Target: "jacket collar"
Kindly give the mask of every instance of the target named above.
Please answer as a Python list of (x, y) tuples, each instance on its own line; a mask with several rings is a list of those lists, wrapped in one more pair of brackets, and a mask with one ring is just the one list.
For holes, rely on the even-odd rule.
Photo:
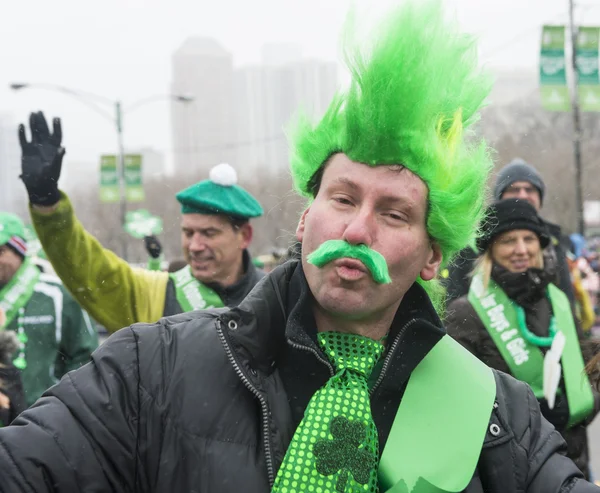
[[(290, 261), (276, 269), (260, 281), (240, 305), (222, 314), (221, 319), (226, 327), (231, 319), (237, 328), (228, 332), (232, 346), (249, 367), (268, 374), (272, 371), (281, 346), (288, 340), (315, 350), (322, 354), (316, 343), (316, 327), (310, 306), (312, 298), (300, 261)], [(445, 333), (440, 320), (423, 288), (415, 283), (405, 295), (392, 324), (388, 339), (385, 358), (388, 362), (386, 377), (382, 382), (384, 388), (391, 381), (393, 390), (402, 384), (413, 369)]]

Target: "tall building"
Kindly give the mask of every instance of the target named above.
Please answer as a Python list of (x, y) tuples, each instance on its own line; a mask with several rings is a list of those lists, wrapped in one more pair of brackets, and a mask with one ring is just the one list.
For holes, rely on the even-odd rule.
[(262, 65), (273, 67), (280, 66), (301, 61), (302, 57), (302, 50), (300, 46), (294, 43), (265, 43), (261, 49), (261, 59)]
[(237, 170), (239, 179), (242, 183), (248, 179), (252, 178), (257, 167), (270, 166), (270, 148), (273, 144), (273, 136), (275, 139), (283, 137), (276, 133), (274, 137), (266, 109), (269, 103), (269, 95), (267, 91), (267, 80), (269, 75), (268, 68), (261, 66), (251, 66), (236, 70), (234, 78), (234, 98), (236, 133), (236, 154), (231, 163)]
[(241, 180), (254, 178), (257, 167), (277, 172), (288, 168), (288, 148), (284, 130), (296, 112), (301, 108), (314, 118), (322, 116), (338, 87), (337, 63), (302, 59), (301, 49), (297, 45), (272, 43), (262, 47), (262, 64), (233, 69), (231, 55), (215, 40), (203, 38), (190, 38), (173, 54), (173, 92), (179, 94), (192, 94), (195, 102), (184, 105), (174, 103), (172, 109), (175, 174), (192, 172), (201, 178), (206, 176), (208, 169), (219, 162), (227, 162), (235, 167)]
[(251, 174), (255, 166), (259, 165), (275, 172), (286, 169), (288, 165), (288, 146), (284, 131), (296, 113), (300, 110), (304, 111), (313, 118), (318, 118), (324, 113), (338, 87), (337, 64), (333, 62), (326, 62), (299, 59), (281, 64), (272, 63), (274, 58), (289, 60), (294, 58), (294, 52), (290, 51), (291, 56), (286, 56), (286, 51), (278, 51), (276, 57), (272, 57), (270, 63), (236, 70), (234, 77), (234, 94), (237, 136), (237, 152), (235, 163), (237, 170), (245, 170)]
[(171, 107), (174, 155), (174, 170), (176, 174), (193, 174), (201, 177), (207, 174), (208, 169), (218, 163), (231, 161), (234, 151), (235, 129), (233, 115), (233, 66), (231, 54), (214, 39), (199, 37), (187, 39), (172, 56), (172, 93), (190, 95), (194, 98), (193, 102), (185, 104), (174, 102)]
[(23, 217), (27, 212), (27, 207), (28, 201), (26, 192), (23, 184), (19, 178), (21, 171), (20, 159), (21, 159), (17, 130), (17, 125), (16, 121), (12, 115), (3, 111), (0, 115), (0, 211), (5, 211), (15, 213)]

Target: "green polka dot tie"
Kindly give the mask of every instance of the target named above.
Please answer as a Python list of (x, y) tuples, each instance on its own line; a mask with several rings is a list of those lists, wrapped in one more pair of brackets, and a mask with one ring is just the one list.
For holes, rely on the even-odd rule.
[(377, 468), (379, 457), (377, 429), (372, 419), (367, 380), (385, 348), (381, 342), (357, 335), (332, 332), (318, 333), (318, 342), (336, 370), (335, 375), (319, 390), (312, 397), (305, 411), (304, 417), (296, 430), (277, 475), (272, 492), (282, 493), (301, 492), (327, 493), (334, 492), (368, 492), (373, 493), (377, 491)]

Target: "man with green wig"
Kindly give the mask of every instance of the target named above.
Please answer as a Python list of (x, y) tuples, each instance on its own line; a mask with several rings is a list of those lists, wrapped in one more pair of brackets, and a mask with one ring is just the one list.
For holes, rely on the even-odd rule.
[(249, 219), (263, 215), (262, 207), (252, 195), (237, 184), (237, 174), (229, 164), (220, 164), (211, 169), (209, 178), (181, 191), (175, 196), (181, 205), (181, 242), (187, 265), (177, 272), (171, 273), (135, 268), (102, 246), (78, 221), (68, 197), (57, 188), (65, 149), (61, 146), (62, 134), (60, 120), (55, 117), (51, 133), (42, 112), (30, 114), (31, 141), (27, 141), (24, 125), (19, 126), (19, 135), (22, 151), (22, 178), (29, 196), (31, 217), (42, 245), (57, 274), (82, 306), (111, 333), (135, 322), (154, 322), (162, 317), (195, 310), (238, 305), (264, 274), (254, 267), (247, 249), (252, 239), (253, 231)]
[[(485, 143), (463, 139), (490, 87), (477, 68), (475, 43), (444, 16), (440, 1), (414, 0), (393, 9), (367, 42), (354, 36), (361, 28), (349, 21), (344, 49), (352, 77), (351, 87), (337, 96), (318, 125), (301, 118), (291, 136), (291, 170), (296, 188), (310, 199), (296, 230), (302, 245), (301, 259), (288, 262), (267, 275), (238, 307), (179, 315), (152, 325), (121, 330), (94, 354), (94, 364), (74, 373), (8, 428), (0, 431), (0, 471), (15, 489), (67, 492), (73, 489), (106, 491), (259, 493), (316, 492), (489, 493), (598, 492), (563, 454), (564, 441), (542, 417), (532, 391), (524, 384), (488, 368), (445, 334), (433, 303), (440, 295), (433, 284), (438, 268), (473, 237), (483, 204), (483, 187), (491, 163)], [(35, 451), (18, 444), (36, 442)], [(45, 410), (54, 418), (40, 422)]]

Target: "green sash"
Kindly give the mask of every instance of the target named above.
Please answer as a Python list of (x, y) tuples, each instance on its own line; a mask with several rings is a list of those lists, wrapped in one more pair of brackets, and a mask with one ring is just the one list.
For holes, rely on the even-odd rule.
[(473, 477), (488, 428), (496, 394), (495, 377), (490, 369), (449, 336), (444, 336), (425, 357), (412, 373), (394, 421), (379, 464), (379, 483), (381, 493), (456, 493), (464, 490)]
[[(543, 379), (544, 357), (540, 349), (523, 338), (520, 332), (515, 304), (491, 278), (488, 287), (484, 292), (481, 275), (475, 275), (472, 281), (468, 297), (469, 301), (477, 313), (510, 369), (511, 374), (516, 378), (529, 384), (537, 398), (543, 398)], [(593, 410), (594, 400), (590, 383), (584, 371), (584, 363), (569, 302), (565, 294), (551, 283), (548, 288), (557, 329), (563, 333), (566, 339), (566, 343), (561, 359), (561, 363), (570, 413), (568, 428), (586, 418)]]
[(0, 312), (4, 313), (3, 321), (0, 326), (0, 331), (8, 326), (17, 314), (20, 308), (24, 307), (31, 297), (35, 286), (38, 281), (40, 275), (40, 271), (30, 258), (26, 257), (24, 261), (7, 285), (0, 290)]
[(160, 271), (161, 269), (162, 263), (165, 257), (161, 254), (158, 258), (149, 257), (147, 265), (147, 270), (152, 271)]
[(177, 300), (184, 311), (185, 312), (206, 309), (223, 307), (224, 303), (215, 291), (200, 282), (193, 277), (190, 266), (189, 265), (178, 271), (170, 274), (170, 278), (173, 280), (176, 291)]

